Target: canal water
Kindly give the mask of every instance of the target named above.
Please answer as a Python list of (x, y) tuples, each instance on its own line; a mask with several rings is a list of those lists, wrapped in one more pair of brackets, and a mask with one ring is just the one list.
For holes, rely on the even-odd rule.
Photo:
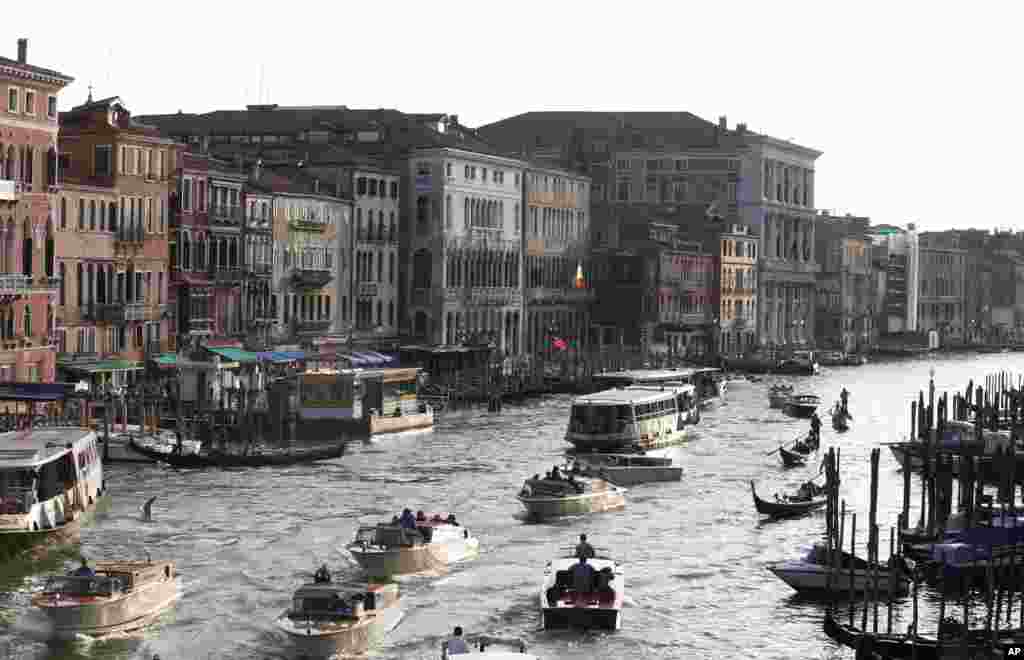
[[(963, 389), (967, 381), (997, 370), (1023, 370), (1024, 354), (944, 356), (829, 369), (816, 376), (731, 384), (726, 404), (706, 414), (689, 444), (670, 450), (685, 472), (680, 483), (640, 485), (630, 491), (625, 511), (544, 524), (527, 524), (515, 496), (524, 479), (560, 461), (570, 397), (556, 396), (505, 407), (501, 413), (461, 411), (445, 415), (432, 432), (386, 437), (354, 445), (342, 459), (310, 466), (253, 470), (177, 471), (157, 466), (109, 466), (107, 480), (114, 500), (110, 514), (83, 532), (81, 547), (57, 553), (45, 562), (3, 566), (0, 575), (0, 657), (32, 660), (84, 658), (190, 660), (213, 658), (258, 660), (296, 657), (272, 624), (296, 588), (323, 561), (343, 580), (358, 584), (358, 569), (343, 549), (360, 524), (386, 519), (405, 508), (454, 513), (482, 542), (480, 557), (440, 575), (401, 578), (405, 618), (377, 651), (376, 658), (434, 659), (452, 626), (461, 625), (468, 633), (522, 638), (541, 658), (853, 658), (822, 633), (823, 604), (801, 599), (765, 569), (766, 564), (795, 557), (824, 531), (824, 515), (783, 522), (761, 522), (754, 510), (748, 482), (755, 480), (762, 497), (793, 488), (817, 471), (817, 464), (783, 472), (778, 456), (765, 454), (806, 431), (808, 421), (791, 419), (768, 407), (768, 385), (781, 381), (820, 395), (826, 410), (844, 386), (851, 391), (852, 430), (839, 437), (825, 420), (822, 447), (842, 447), (842, 496), (859, 515), (858, 529), (866, 529), (870, 449), (882, 442), (896, 441), (909, 432), (909, 404), (934, 368), (937, 390)], [(144, 633), (120, 638), (52, 644), (41, 642), (28, 600), (47, 572), (72, 568), (79, 552), (90, 558), (168, 558), (178, 563), (182, 594), (175, 607)], [(574, 543), (583, 531), (594, 545), (622, 559), (627, 593), (622, 629), (614, 633), (540, 633), (538, 591), (545, 562), (559, 549)], [(883, 542), (900, 509), (902, 481), (891, 453), (882, 451), (879, 511)], [(154, 494), (153, 522), (141, 522), (139, 506)], [(906, 630), (909, 608), (894, 627)], [(935, 622), (920, 627), (931, 634)]]

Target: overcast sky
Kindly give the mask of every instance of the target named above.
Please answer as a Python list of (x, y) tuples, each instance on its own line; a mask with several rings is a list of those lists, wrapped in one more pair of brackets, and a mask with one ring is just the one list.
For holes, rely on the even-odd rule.
[(287, 105), (333, 105), (458, 114), (463, 125), (476, 126), (531, 110), (684, 110), (714, 121), (721, 115), (759, 131), (824, 151), (817, 165), (817, 207), (869, 216), (876, 222), (917, 222), (921, 228), (1024, 226), (1017, 208), (998, 199), (1016, 189), (1013, 164), (1023, 145), (1015, 123), (1022, 115), (1019, 34), (1024, 2), (941, 3), (925, 2), (647, 2), (444, 2), (238, 3), (180, 0), (154, 14), (147, 4), (100, 5), (59, 0), (41, 5), (21, 3), (0, 25), (0, 55), (15, 58), (17, 37), (29, 37), (29, 62), (64, 72), (76, 79), (60, 99), (62, 110), (85, 100), (91, 83), (96, 97), (119, 95), (134, 114), (239, 108), (262, 101)]

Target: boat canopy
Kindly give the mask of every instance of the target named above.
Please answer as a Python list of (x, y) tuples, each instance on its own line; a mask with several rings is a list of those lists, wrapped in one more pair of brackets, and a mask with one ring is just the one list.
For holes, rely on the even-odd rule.
[(363, 352), (354, 352), (347, 356), (338, 356), (343, 357), (349, 361), (353, 367), (362, 368), (387, 367), (392, 367), (397, 366), (398, 362), (397, 356), (393, 354), (386, 354), (373, 351), (367, 351)]
[(55, 594), (79, 596), (97, 595), (109, 597), (124, 590), (124, 584), (121, 578), (117, 577), (95, 576), (53, 576), (48, 579), (43, 591), (46, 594)]

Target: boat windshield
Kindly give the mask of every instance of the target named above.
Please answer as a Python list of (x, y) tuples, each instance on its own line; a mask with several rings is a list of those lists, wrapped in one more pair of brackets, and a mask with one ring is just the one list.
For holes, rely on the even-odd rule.
[(24, 469), (11, 469), (9, 470), (0, 470), (0, 515), (7, 515), (28, 513), (35, 500), (36, 489), (32, 488), (35, 480), (35, 474), (32, 470)]
[(573, 405), (571, 415), (570, 428), (572, 432), (583, 433), (603, 434), (624, 432), (628, 424), (633, 421), (633, 409), (631, 405)]
[(44, 593), (79, 596), (92, 595), (110, 596), (124, 590), (121, 578), (100, 576), (90, 577), (62, 576), (49, 578), (44, 589)]

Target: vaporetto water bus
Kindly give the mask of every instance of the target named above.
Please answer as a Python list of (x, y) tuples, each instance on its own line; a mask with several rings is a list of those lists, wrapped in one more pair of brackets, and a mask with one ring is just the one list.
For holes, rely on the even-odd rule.
[(683, 442), (693, 425), (700, 421), (694, 385), (663, 386), (636, 386), (609, 390), (579, 397), (573, 401), (566, 439), (578, 451), (606, 451), (629, 450), (639, 448), (644, 450), (665, 447)]
[(593, 381), (600, 387), (619, 387), (642, 386), (651, 387), (665, 385), (691, 385), (695, 386), (698, 405), (705, 408), (723, 403), (726, 386), (722, 370), (715, 368), (672, 368), (668, 369), (643, 369), (593, 374)]
[(106, 502), (102, 464), (96, 433), (89, 429), (76, 427), (54, 427), (0, 433), (0, 557), (11, 557), (27, 550), (43, 550), (48, 546), (72, 540), (77, 536), (81, 523)]

